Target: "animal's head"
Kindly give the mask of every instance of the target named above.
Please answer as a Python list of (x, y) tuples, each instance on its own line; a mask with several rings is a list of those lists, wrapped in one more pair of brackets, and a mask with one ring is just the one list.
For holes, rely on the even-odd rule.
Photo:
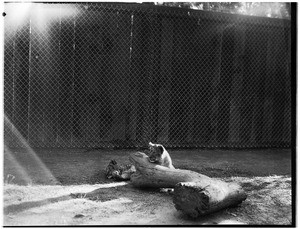
[(114, 178), (115, 176), (119, 175), (120, 171), (119, 172), (119, 167), (116, 161), (115, 160), (111, 160), (109, 164), (106, 169), (106, 178), (109, 179)]
[(165, 150), (165, 148), (160, 144), (154, 144), (150, 142), (149, 143), (149, 151), (150, 149), (149, 158), (150, 162), (154, 163), (159, 161), (160, 160), (162, 155)]

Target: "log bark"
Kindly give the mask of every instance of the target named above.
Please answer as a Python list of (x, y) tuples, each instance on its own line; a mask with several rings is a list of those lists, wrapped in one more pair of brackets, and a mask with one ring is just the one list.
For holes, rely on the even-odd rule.
[(141, 188), (174, 188), (173, 201), (177, 210), (181, 210), (188, 215), (194, 218), (220, 210), (224, 208), (237, 205), (246, 199), (247, 196), (243, 189), (236, 183), (229, 183), (216, 179), (188, 170), (176, 169), (172, 169), (151, 163), (150, 163), (147, 155), (140, 152), (130, 154), (130, 160), (134, 165), (137, 171), (131, 177), (131, 182), (133, 186)]
[(130, 179), (133, 186), (143, 188), (174, 188), (177, 183), (182, 182), (191, 182), (197, 180), (201, 180), (202, 184), (209, 185), (211, 182), (211, 178), (207, 176), (188, 170), (176, 169), (172, 169), (149, 162), (148, 156), (146, 154), (139, 152), (130, 155), (130, 160), (134, 165), (137, 171), (132, 175)]
[(185, 182), (179, 183), (175, 186), (173, 198), (173, 203), (175, 204), (175, 208), (182, 211), (191, 217), (196, 218), (200, 216), (209, 214), (231, 206), (235, 206), (239, 204), (245, 200), (247, 196), (243, 189), (239, 185), (235, 183), (227, 183), (219, 180), (213, 179), (209, 185), (203, 185), (202, 181), (189, 182)]

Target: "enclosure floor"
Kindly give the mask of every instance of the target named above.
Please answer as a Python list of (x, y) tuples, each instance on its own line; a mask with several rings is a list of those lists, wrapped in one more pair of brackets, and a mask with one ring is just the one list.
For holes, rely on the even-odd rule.
[(227, 224), (270, 225), (288, 225), (292, 224), (291, 177), (291, 151), (286, 149), (235, 151), (213, 150), (169, 150), (176, 168), (193, 170), (211, 177), (216, 177), (227, 182), (235, 182), (241, 185), (247, 195), (247, 199), (240, 205), (197, 219), (190, 219), (180, 211), (175, 209), (172, 199), (172, 194), (162, 193), (158, 190), (145, 190), (132, 187), (129, 182), (116, 182), (105, 179), (104, 171), (111, 158), (120, 163), (129, 163), (128, 156), (135, 150), (95, 150), (89, 151), (81, 149), (64, 150), (44, 149), (34, 150), (6, 149), (4, 156), (4, 226), (36, 226), (91, 225), (204, 225)]
[[(4, 179), (13, 179), (11, 183), (24, 184), (28, 183), (49, 184), (60, 184), (64, 185), (75, 184), (85, 184), (106, 183), (111, 181), (105, 180), (104, 171), (110, 160), (114, 159), (119, 163), (125, 164), (129, 162), (129, 154), (137, 151), (135, 150), (97, 150), (75, 149), (38, 149), (34, 150), (18, 149), (6, 149), (4, 155)], [(263, 150), (231, 151), (233, 150), (169, 150), (175, 168), (192, 170), (212, 177), (230, 177), (235, 176), (242, 177), (280, 175), (291, 175), (291, 151), (288, 149), (267, 149)], [(14, 178), (8, 178), (9, 174), (14, 176)]]

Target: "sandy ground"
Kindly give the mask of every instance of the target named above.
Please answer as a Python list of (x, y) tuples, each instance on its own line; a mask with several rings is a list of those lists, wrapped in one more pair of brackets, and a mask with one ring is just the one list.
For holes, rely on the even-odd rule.
[(290, 225), (292, 221), (291, 182), (291, 150), (268, 150), (234, 151), (210, 150), (169, 150), (174, 162), (175, 168), (188, 169), (229, 182), (237, 182), (243, 187), (248, 196), (246, 200), (238, 206), (196, 219), (191, 219), (181, 212), (176, 210), (172, 201), (172, 194), (159, 192), (161, 190), (142, 190), (132, 187), (129, 182), (115, 182), (105, 179), (103, 172), (110, 159), (115, 159), (119, 162), (128, 163), (128, 155), (135, 151), (113, 150), (96, 150), (88, 151), (79, 149), (75, 150), (34, 150), (6, 149), (4, 156), (4, 226), (98, 225), (214, 225), (219, 224), (282, 225)]

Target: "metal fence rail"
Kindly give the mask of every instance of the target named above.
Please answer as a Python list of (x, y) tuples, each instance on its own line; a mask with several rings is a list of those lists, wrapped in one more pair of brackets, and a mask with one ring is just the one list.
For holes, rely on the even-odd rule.
[[(28, 4), (27, 15), (13, 15), (21, 3), (6, 3), (4, 62), (4, 96), (5, 124), (4, 129), (5, 145), (12, 147), (24, 147), (24, 140), (33, 147), (141, 147), (150, 141), (159, 142), (168, 147), (220, 147), (237, 148), (260, 147), (291, 147), (291, 95), (290, 22), (286, 20), (252, 17), (164, 7), (147, 6), (140, 4), (113, 4), (95, 3), (49, 4), (38, 3)], [(21, 6), (25, 13), (26, 7)]]

